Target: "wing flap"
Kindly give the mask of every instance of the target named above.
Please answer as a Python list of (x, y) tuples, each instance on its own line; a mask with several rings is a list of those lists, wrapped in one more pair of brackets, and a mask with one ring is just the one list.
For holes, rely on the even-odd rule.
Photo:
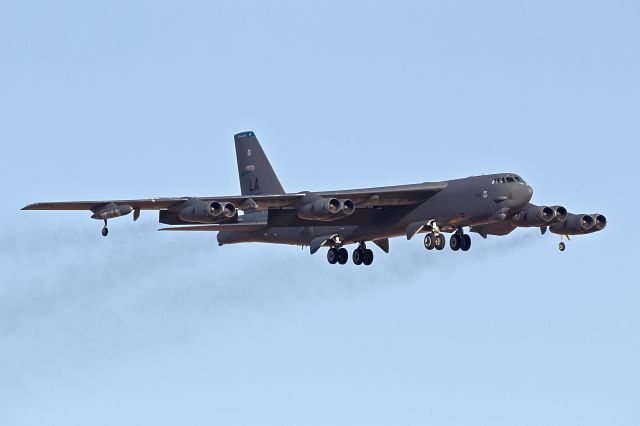
[(158, 229), (158, 231), (204, 231), (208, 232), (231, 231), (247, 232), (256, 231), (267, 229), (266, 223), (239, 223), (235, 224), (206, 225), (186, 226), (182, 226), (162, 228)]
[(332, 197), (342, 199), (350, 199), (354, 201), (358, 207), (374, 207), (391, 206), (412, 205), (419, 204), (447, 187), (447, 182), (425, 182), (425, 183), (406, 185), (384, 187), (334, 191), (318, 192), (317, 195), (324, 197)]

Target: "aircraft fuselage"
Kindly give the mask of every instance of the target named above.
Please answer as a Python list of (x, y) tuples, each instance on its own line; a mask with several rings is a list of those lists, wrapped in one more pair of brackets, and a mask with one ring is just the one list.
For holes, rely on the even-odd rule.
[(379, 207), (364, 209), (359, 214), (368, 216), (364, 224), (359, 219), (357, 225), (349, 225), (357, 219), (351, 217), (316, 226), (296, 226), (292, 224), (285, 226), (270, 226), (265, 230), (249, 232), (220, 231), (216, 239), (220, 245), (247, 242), (259, 242), (306, 246), (315, 238), (325, 235), (338, 235), (344, 240), (345, 244), (383, 239), (405, 235), (407, 227), (413, 223), (434, 220), (443, 231), (453, 231), (459, 228), (500, 222), (515, 212), (522, 210), (529, 202), (533, 194), (532, 188), (523, 181), (515, 182), (496, 183), (496, 179), (506, 174), (497, 174), (470, 177), (442, 182), (446, 184), (446, 188), (417, 205), (386, 211), (384, 207)]

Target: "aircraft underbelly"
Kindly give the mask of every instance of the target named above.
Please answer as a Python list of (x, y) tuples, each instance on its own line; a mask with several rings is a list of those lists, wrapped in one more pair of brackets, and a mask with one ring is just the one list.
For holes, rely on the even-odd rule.
[(339, 235), (347, 244), (362, 240), (370, 241), (375, 239), (390, 238), (403, 235), (405, 231), (401, 224), (393, 227), (387, 226), (353, 226), (347, 227), (325, 226), (303, 227), (273, 227), (263, 231), (249, 232), (219, 232), (217, 241), (223, 244), (228, 244), (250, 242), (258, 242), (275, 244), (298, 245), (308, 245), (316, 237)]

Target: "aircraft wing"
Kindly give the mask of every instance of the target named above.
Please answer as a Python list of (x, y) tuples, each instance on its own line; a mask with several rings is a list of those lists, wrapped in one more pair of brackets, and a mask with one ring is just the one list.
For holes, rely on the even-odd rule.
[(194, 198), (206, 201), (231, 202), (235, 204), (240, 210), (252, 210), (284, 207), (304, 197), (305, 194), (295, 194), (269, 195), (240, 196), (200, 197), (170, 197), (124, 200), (78, 201), (54, 202), (42, 202), (34, 203), (26, 206), (21, 210), (93, 210), (105, 205), (110, 204), (130, 206), (136, 210), (160, 210), (169, 208)]
[(427, 182), (418, 184), (394, 186), (374, 188), (320, 192), (314, 193), (323, 197), (332, 197), (340, 199), (351, 199), (359, 207), (396, 206), (402, 206), (418, 204), (447, 187), (447, 182)]
[[(291, 194), (271, 195), (200, 197), (166, 197), (142, 199), (49, 202), (39, 202), (25, 206), (22, 210), (94, 210), (111, 203), (120, 206), (130, 206), (135, 210), (160, 210), (169, 208), (193, 198), (205, 201), (232, 202), (241, 210), (259, 210), (276, 209), (288, 207), (305, 197), (309, 193), (289, 193)], [(319, 192), (313, 193), (323, 197), (333, 197), (343, 199), (351, 199), (359, 207), (415, 205), (423, 201), (446, 187), (447, 183), (423, 183), (421, 184), (348, 190)]]

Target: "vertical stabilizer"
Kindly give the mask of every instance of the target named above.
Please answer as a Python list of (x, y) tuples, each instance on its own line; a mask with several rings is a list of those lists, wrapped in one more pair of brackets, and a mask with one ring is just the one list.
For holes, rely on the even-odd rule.
[(241, 195), (284, 194), (285, 192), (279, 180), (253, 131), (249, 131), (234, 135), (238, 169), (241, 191)]

